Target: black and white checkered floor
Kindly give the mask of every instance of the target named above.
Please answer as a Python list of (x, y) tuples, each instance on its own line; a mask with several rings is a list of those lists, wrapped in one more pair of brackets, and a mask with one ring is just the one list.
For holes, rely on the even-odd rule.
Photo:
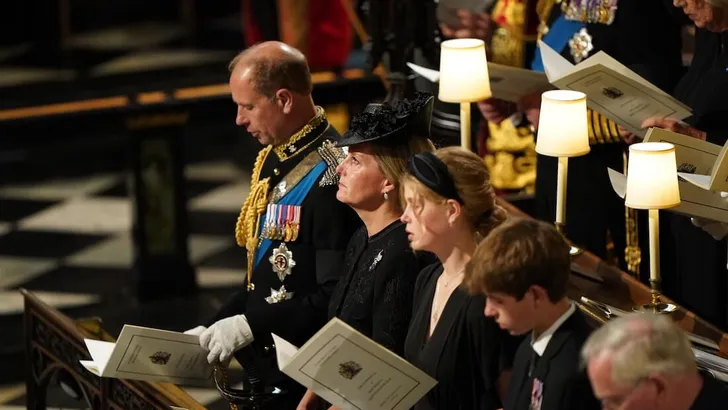
[[(131, 206), (124, 173), (109, 173), (45, 181), (33, 184), (0, 186), (0, 329), (11, 329), (10, 346), (22, 346), (22, 297), (17, 289), (24, 288), (33, 292), (46, 302), (74, 318), (96, 316), (103, 318), (105, 329), (114, 335), (127, 323), (181, 330), (197, 325), (244, 281), (245, 253), (234, 244), (233, 230), (240, 206), (247, 193), (249, 176), (231, 163), (223, 159), (189, 164), (186, 170), (191, 233), (190, 238), (191, 261), (197, 268), (197, 279), (202, 290), (198, 300), (165, 301), (142, 305), (134, 301), (131, 279), (132, 247), (130, 238)], [(14, 384), (0, 387), (0, 410), (24, 408), (24, 385), (19, 380)], [(189, 389), (190, 394), (209, 408), (226, 408), (215, 389)], [(56, 400), (49, 397), (49, 408), (85, 408), (82, 403), (73, 404), (61, 397)]]

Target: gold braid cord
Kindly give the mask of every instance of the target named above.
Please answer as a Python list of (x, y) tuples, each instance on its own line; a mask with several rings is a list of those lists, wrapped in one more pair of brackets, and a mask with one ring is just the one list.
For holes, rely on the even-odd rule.
[(252, 173), (249, 193), (242, 207), (236, 224), (235, 235), (237, 244), (241, 247), (245, 247), (247, 251), (247, 290), (251, 292), (254, 288), (252, 281), (252, 277), (255, 254), (259, 240), (258, 236), (260, 220), (261, 215), (265, 212), (267, 205), (267, 198), (269, 187), (269, 177), (259, 181), (262, 168), (265, 161), (272, 149), (272, 145), (260, 150), (255, 162)]
[[(639, 246), (637, 219), (637, 210), (625, 206), (626, 242), (625, 255), (628, 271), (633, 273), (635, 276), (639, 276), (641, 259), (641, 250)], [(623, 154), (624, 170), (625, 176), (627, 173), (628, 155), (625, 151)]]
[(588, 127), (589, 141), (591, 145), (606, 144), (617, 143), (621, 142), (620, 134), (616, 123), (610, 120), (598, 112), (590, 109), (587, 110)]

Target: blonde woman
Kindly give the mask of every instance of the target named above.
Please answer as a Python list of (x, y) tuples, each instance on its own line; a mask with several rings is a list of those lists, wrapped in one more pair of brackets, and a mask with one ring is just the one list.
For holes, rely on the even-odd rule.
[(465, 268), (479, 241), (506, 218), (504, 209), (495, 204), (495, 195), (489, 181), (489, 174), (481, 158), (459, 147), (448, 147), (412, 156), (408, 165), (408, 172), (403, 181), (404, 212), (401, 219), (405, 224), (411, 246), (415, 251), (429, 251), (436, 255), (440, 263), (425, 268), (420, 274), (415, 285), (413, 315), (405, 344), (405, 357), (437, 380), (438, 384), (415, 406), (415, 410), (444, 409), (450, 410), (493, 409), (501, 408), (513, 358), (520, 340), (508, 335), (490, 318), (484, 317), (485, 297), (471, 296), (460, 286)]
[[(337, 317), (396, 354), (403, 355), (403, 347), (412, 311), (412, 290), (418, 274), (424, 266), (434, 262), (434, 257), (427, 253), (415, 253), (410, 249), (403, 223), (399, 220), (403, 210), (399, 195), (400, 177), (405, 173), (408, 159), (414, 154), (433, 151), (433, 147), (428, 138), (433, 96), (421, 92), (413, 99), (398, 102), (391, 106), (387, 104), (372, 104), (360, 115), (353, 119), (350, 128), (336, 145), (348, 147), (348, 156), (337, 168), (340, 179), (337, 199), (351, 207), (362, 220), (363, 226), (353, 236), (347, 246), (343, 274), (329, 304), (329, 317)], [(299, 409), (315, 409), (324, 404), (310, 389), (299, 404)]]

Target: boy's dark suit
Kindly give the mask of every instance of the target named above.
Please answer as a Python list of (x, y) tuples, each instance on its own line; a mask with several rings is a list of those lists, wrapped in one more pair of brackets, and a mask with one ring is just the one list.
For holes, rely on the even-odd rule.
[[(595, 398), (585, 371), (580, 369), (580, 350), (592, 330), (577, 307), (575, 312), (554, 332), (542, 356), (538, 357), (531, 344), (531, 338), (527, 337), (521, 344), (517, 352), (505, 402), (504, 410), (529, 410), (533, 391), (538, 391), (539, 382), (541, 382), (541, 404), (534, 403), (533, 410), (597, 410), (601, 408), (599, 401)], [(531, 377), (528, 373), (532, 368)]]

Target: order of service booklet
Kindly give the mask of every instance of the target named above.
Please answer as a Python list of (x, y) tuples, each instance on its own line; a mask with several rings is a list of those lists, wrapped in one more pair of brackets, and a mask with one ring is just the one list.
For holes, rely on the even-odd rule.
[[(531, 94), (545, 91), (553, 88), (544, 73), (516, 67), (512, 67), (490, 62), (488, 64), (488, 71), (492, 97), (506, 101), (517, 102), (523, 97)], [(439, 71), (421, 66), (411, 63), (406, 64), (416, 73), (434, 83), (439, 82), (440, 75)]]
[(103, 377), (160, 382), (168, 382), (187, 385), (208, 385), (214, 369), (207, 361), (207, 352), (200, 347), (198, 336), (163, 330), (129, 325), (125, 324), (116, 343), (89, 339), (84, 340), (92, 359), (91, 361), (79, 361), (83, 366), (95, 375)]
[(359, 409), (404, 410), (409, 409), (437, 384), (434, 379), (402, 358), (363, 335), (339, 319), (333, 318), (299, 349), (273, 333), (278, 365), (281, 371), (335, 406), (345, 409)]
[(549, 82), (560, 89), (578, 91), (586, 94), (588, 105), (592, 108), (641, 138), (647, 132), (640, 126), (644, 120), (653, 117), (673, 119), (678, 121), (691, 116), (691, 108), (680, 102), (602, 51), (595, 54), (576, 65), (572, 64), (557, 52), (539, 40), (538, 45)]

